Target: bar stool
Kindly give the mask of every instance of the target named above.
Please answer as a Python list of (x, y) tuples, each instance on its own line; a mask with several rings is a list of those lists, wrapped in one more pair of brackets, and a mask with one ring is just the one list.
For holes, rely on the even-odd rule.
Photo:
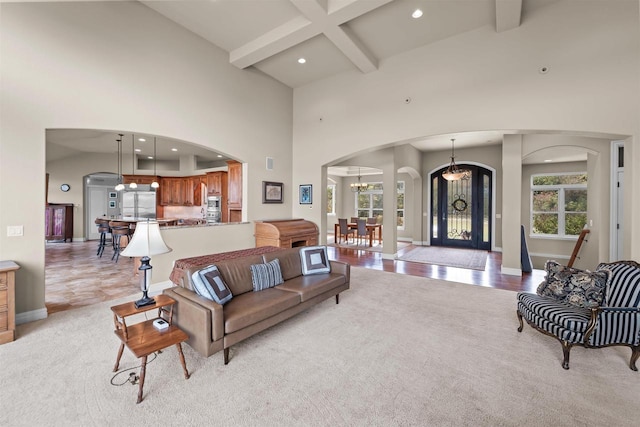
[(99, 234), (100, 234), (97, 256), (102, 257), (104, 249), (107, 244), (107, 234), (112, 233), (109, 224), (109, 220), (99, 218), (95, 220), (95, 224), (97, 225)]
[(126, 237), (128, 240), (129, 236), (129, 223), (125, 222), (117, 221), (110, 221), (109, 225), (111, 228), (111, 232), (113, 239), (114, 254), (112, 256), (112, 261), (115, 257), (115, 262), (118, 262), (120, 252), (126, 245), (122, 246), (122, 239)]

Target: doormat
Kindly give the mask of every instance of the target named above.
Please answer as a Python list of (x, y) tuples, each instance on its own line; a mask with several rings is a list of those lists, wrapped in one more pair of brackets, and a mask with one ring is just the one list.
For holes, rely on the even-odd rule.
[(481, 250), (451, 248), (428, 246), (414, 248), (397, 259), (397, 260), (438, 265), (454, 267), (477, 270), (485, 270), (488, 252)]

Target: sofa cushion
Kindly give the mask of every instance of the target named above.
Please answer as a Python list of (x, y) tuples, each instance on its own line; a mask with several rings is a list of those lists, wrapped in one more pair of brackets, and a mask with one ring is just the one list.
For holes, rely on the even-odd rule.
[(304, 275), (321, 274), (330, 272), (330, 263), (327, 254), (326, 246), (316, 246), (312, 247), (305, 247), (300, 249), (300, 256), (302, 268), (302, 274)]
[(640, 307), (640, 265), (634, 261), (619, 261), (610, 263), (602, 263), (597, 266), (596, 271), (604, 269), (610, 270), (612, 273), (611, 281), (607, 289), (604, 302), (607, 307)]
[(525, 293), (520, 293), (517, 295), (518, 301), (518, 310), (526, 320), (539, 328), (563, 340), (573, 343), (582, 343), (590, 318), (590, 310), (585, 308), (576, 307), (559, 301), (533, 294)]
[(539, 286), (537, 290), (538, 295), (555, 299), (577, 307), (596, 307), (602, 304), (604, 296), (604, 292), (606, 285), (610, 282), (611, 272), (605, 269), (594, 272), (567, 267), (551, 260), (546, 263), (545, 268), (547, 273), (544, 281)]
[(250, 266), (252, 277), (253, 291), (255, 292), (270, 288), (283, 283), (284, 282), (280, 268), (279, 260), (277, 258), (267, 263), (255, 264)]
[(193, 273), (192, 278), (193, 285), (195, 292), (199, 295), (223, 305), (230, 300), (233, 296), (230, 290), (224, 281), (217, 268), (214, 264)]
[(343, 274), (325, 273), (323, 274), (317, 274), (298, 277), (287, 281), (283, 284), (276, 288), (291, 292), (299, 293), (302, 302), (306, 301), (346, 283), (346, 279)]
[(225, 334), (229, 334), (245, 328), (282, 312), (300, 303), (301, 301), (299, 294), (285, 291), (275, 288), (270, 288), (259, 292), (249, 292), (236, 296), (223, 307), (224, 311), (225, 325)]
[(302, 270), (300, 258), (300, 248), (292, 248), (290, 249), (285, 249), (281, 251), (271, 253), (267, 253), (263, 255), (265, 263), (277, 258), (279, 261), (283, 278), (285, 281), (302, 275)]
[(216, 264), (226, 283), (234, 296), (253, 291), (251, 270), (250, 266), (254, 264), (262, 263), (262, 255), (254, 255), (245, 257), (217, 262)]

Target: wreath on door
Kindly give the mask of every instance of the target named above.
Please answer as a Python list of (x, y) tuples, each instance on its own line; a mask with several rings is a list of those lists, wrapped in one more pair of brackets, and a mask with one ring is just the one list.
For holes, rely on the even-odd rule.
[(466, 201), (460, 198), (458, 198), (452, 202), (452, 206), (456, 211), (461, 212), (465, 211), (466, 210), (468, 205)]

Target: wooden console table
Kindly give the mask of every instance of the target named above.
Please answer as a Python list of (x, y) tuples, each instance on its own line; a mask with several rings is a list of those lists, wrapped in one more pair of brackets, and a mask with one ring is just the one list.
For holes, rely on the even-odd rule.
[[(177, 349), (184, 372), (185, 379), (189, 379), (189, 374), (186, 365), (181, 343), (188, 339), (188, 335), (172, 323), (173, 307), (176, 301), (166, 295), (162, 294), (154, 297), (157, 304), (136, 308), (133, 301), (111, 307), (114, 317), (115, 333), (121, 342), (113, 372), (117, 371), (125, 345), (137, 358), (141, 359), (141, 366), (137, 404), (143, 400), (143, 389), (146, 370), (147, 358), (150, 354), (170, 346), (175, 345)], [(170, 324), (166, 330), (158, 330), (152, 325), (155, 318), (127, 326), (125, 318), (132, 315), (150, 311), (158, 308), (158, 318), (164, 313), (168, 317), (164, 319)]]
[(15, 337), (15, 271), (19, 269), (19, 265), (12, 261), (0, 261), (0, 344), (14, 341)]

